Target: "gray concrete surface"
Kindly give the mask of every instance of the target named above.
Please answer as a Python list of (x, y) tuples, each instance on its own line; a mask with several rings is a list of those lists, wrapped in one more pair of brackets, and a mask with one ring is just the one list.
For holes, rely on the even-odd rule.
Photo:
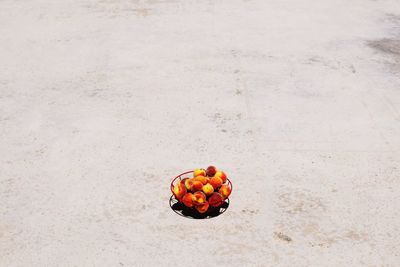
[[(0, 5), (0, 266), (210, 266), (341, 266), (400, 267), (400, 2), (396, 0), (248, 0), (181, 0), (173, 1), (105, 0), (23, 1), (1, 0)], [(169, 180), (180, 171), (214, 164), (227, 172), (234, 183), (231, 205), (225, 214), (210, 220), (190, 220), (177, 216), (169, 207)]]

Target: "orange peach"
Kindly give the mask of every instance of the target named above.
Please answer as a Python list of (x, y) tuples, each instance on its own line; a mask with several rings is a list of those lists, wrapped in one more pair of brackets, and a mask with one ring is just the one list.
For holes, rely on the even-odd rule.
[(214, 191), (214, 189), (212, 185), (208, 183), (204, 185), (203, 184), (202, 190), (207, 196), (211, 195)]
[(223, 182), (221, 178), (217, 177), (215, 177), (215, 176), (211, 178), (209, 183), (213, 186), (214, 190), (215, 190), (221, 186)]
[(193, 177), (196, 177), (201, 175), (202, 176), (206, 176), (206, 171), (203, 169), (195, 169), (193, 175)]
[(209, 204), (210, 203), (206, 202), (204, 204), (196, 206), (197, 211), (200, 213), (204, 213), (208, 210), (209, 206)]
[(190, 178), (185, 178), (180, 181), (184, 186), (186, 182), (186, 181)]
[(196, 206), (204, 204), (206, 201), (206, 195), (202, 192), (198, 191), (193, 194), (193, 204)]
[(222, 196), (222, 195), (216, 192), (215, 192), (209, 197), (208, 201), (211, 206), (215, 207), (219, 207), (224, 201), (224, 200)]
[(206, 172), (207, 176), (212, 177), (214, 176), (217, 171), (216, 167), (212, 166), (209, 166), (206, 170)]
[(227, 185), (222, 185), (220, 189), (219, 188), (219, 193), (221, 194), (224, 199), (228, 198), (231, 192), (231, 188)]
[(191, 185), (192, 187), (193, 180), (189, 178), (190, 179), (185, 179), (187, 180), (183, 179), (185, 180), (184, 183), (187, 190), (191, 190)]
[(208, 182), (207, 178), (201, 175), (198, 175), (200, 176), (196, 176), (196, 177), (192, 179), (195, 181), (200, 181), (203, 185), (207, 183)]
[(190, 189), (193, 193), (194, 192), (202, 190), (203, 185), (200, 181), (194, 180), (191, 185)]
[(192, 193), (187, 193), (182, 197), (182, 201), (185, 206), (189, 207), (193, 207), (193, 198), (194, 198)]
[(221, 179), (224, 184), (227, 178), (226, 174), (222, 171), (217, 171), (214, 176), (214, 177), (218, 177), (221, 178)]
[(176, 198), (179, 200), (187, 193), (186, 187), (181, 183), (179, 183), (175, 185), (173, 189), (173, 192)]

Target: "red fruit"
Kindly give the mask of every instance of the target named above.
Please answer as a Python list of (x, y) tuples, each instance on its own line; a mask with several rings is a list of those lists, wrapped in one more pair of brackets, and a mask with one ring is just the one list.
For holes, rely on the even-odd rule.
[(195, 171), (194, 169), (193, 176), (193, 177), (202, 176), (206, 176), (206, 170), (202, 169), (196, 169)]
[(207, 176), (212, 177), (214, 176), (217, 171), (216, 167), (212, 166), (209, 166), (206, 170), (206, 172)]
[(179, 183), (175, 185), (173, 189), (173, 192), (176, 198), (179, 200), (187, 193), (186, 187), (181, 183)]
[(198, 175), (200, 176), (195, 176), (197, 177), (193, 178), (192, 177), (193, 181), (200, 181), (203, 185), (206, 184), (207, 184), (208, 180), (209, 179), (201, 175)]
[(231, 192), (231, 188), (227, 185), (222, 185), (220, 189), (219, 188), (219, 193), (221, 194), (224, 199), (228, 198)]
[(214, 207), (218, 207), (222, 205), (224, 201), (224, 199), (220, 193), (215, 192), (209, 197), (208, 201), (210, 205)]
[(186, 193), (182, 198), (182, 202), (185, 206), (189, 207), (193, 207), (193, 194), (191, 193)]
[(208, 210), (209, 206), (209, 204), (210, 203), (206, 202), (204, 204), (196, 206), (197, 211), (200, 213), (204, 213)]
[(181, 182), (184, 186), (186, 182), (186, 181), (190, 178), (185, 178), (181, 180)]
[(202, 190), (203, 185), (202, 182), (196, 180), (192, 182), (190, 189), (193, 193), (194, 192)]
[(219, 177), (215, 177), (214, 175), (214, 177), (210, 179), (209, 183), (213, 186), (214, 190), (215, 190), (221, 186), (223, 182), (221, 178)]
[(189, 178), (185, 179), (183, 180), (185, 180), (184, 183), (187, 190), (191, 190), (191, 185), (192, 187), (193, 180)]
[(206, 195), (202, 192), (198, 191), (193, 194), (193, 203), (195, 206), (202, 205), (206, 202)]
[(217, 177), (221, 178), (221, 179), (224, 184), (227, 178), (226, 174), (222, 171), (217, 171), (214, 176)]
[(214, 189), (212, 185), (208, 183), (205, 185), (203, 185), (202, 190), (207, 196), (211, 195), (214, 191)]

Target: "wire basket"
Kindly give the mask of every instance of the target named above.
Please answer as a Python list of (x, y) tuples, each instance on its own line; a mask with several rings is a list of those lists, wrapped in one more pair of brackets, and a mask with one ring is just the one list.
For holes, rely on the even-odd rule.
[[(225, 199), (223, 203), (218, 207), (214, 207), (210, 206), (208, 210), (204, 213), (200, 213), (193, 207), (188, 207), (178, 200), (175, 196), (173, 190), (175, 184), (185, 178), (189, 178), (189, 174), (191, 174), (195, 171), (189, 171), (182, 173), (177, 176), (171, 181), (170, 188), (172, 195), (170, 198), (170, 206), (174, 212), (181, 216), (194, 219), (205, 219), (212, 218), (218, 216), (226, 211), (230, 204), (229, 197)], [(232, 182), (227, 178), (226, 184), (230, 187), (232, 193)]]

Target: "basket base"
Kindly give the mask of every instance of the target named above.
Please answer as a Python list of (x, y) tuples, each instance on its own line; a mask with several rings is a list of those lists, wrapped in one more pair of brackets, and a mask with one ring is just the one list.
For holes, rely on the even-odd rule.
[(210, 207), (208, 211), (205, 213), (200, 213), (195, 209), (186, 207), (186, 206), (181, 203), (172, 195), (171, 194), (170, 201), (170, 206), (173, 211), (179, 215), (187, 218), (196, 219), (208, 219), (219, 216), (221, 214), (225, 212), (229, 206), (229, 198), (225, 200), (225, 201), (221, 206), (217, 208), (213, 207)]

